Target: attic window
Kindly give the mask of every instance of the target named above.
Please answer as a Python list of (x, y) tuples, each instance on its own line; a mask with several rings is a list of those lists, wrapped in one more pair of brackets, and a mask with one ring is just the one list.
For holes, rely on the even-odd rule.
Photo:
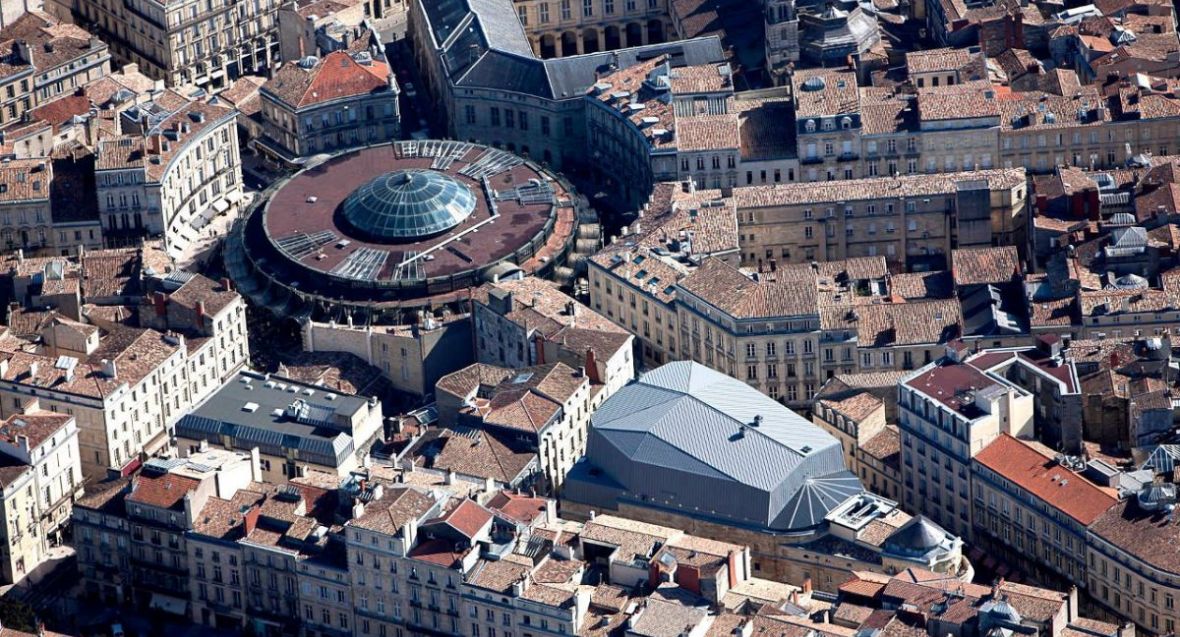
[(533, 376), (533, 372), (528, 372), (517, 375), (512, 382), (514, 384), (521, 384), (529, 381)]

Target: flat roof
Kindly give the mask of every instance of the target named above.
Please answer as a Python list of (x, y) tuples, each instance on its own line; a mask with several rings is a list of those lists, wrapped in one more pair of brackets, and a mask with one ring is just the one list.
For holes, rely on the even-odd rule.
[[(240, 372), (177, 424), (177, 436), (191, 439), (203, 439), (219, 443), (225, 434), (242, 443), (234, 445), (244, 450), (257, 445), (264, 454), (285, 455), (284, 449), (300, 449), (301, 458), (327, 466), (338, 466), (341, 460), (355, 449), (351, 432), (342, 423), (350, 420), (355, 413), (366, 406), (367, 398), (343, 394), (276, 376), (270, 377), (248, 372)], [(305, 408), (299, 419), (288, 416), (288, 407), (301, 400)]]
[(952, 363), (937, 365), (904, 382), (905, 386), (923, 393), (948, 408), (972, 420), (985, 414), (975, 404), (974, 399), (976, 392), (992, 387), (1002, 386), (998, 381), (990, 377), (972, 365)]
[[(351, 278), (374, 283), (441, 277), (477, 269), (509, 257), (543, 231), (568, 195), (558, 182), (514, 155), (479, 145), (455, 143), (448, 162), (410, 152), (410, 147), (403, 143), (371, 147), (333, 157), (322, 164), (300, 172), (278, 190), (265, 208), (263, 222), (268, 239), (287, 259), (311, 271), (349, 279), (340, 266), (369, 250), (382, 263), (370, 273)], [(406, 169), (433, 170), (452, 177), (475, 194), (475, 210), (462, 223), (439, 235), (417, 240), (393, 243), (366, 240), (340, 220), (339, 209), (347, 197), (364, 184), (387, 172)], [(516, 188), (528, 188), (533, 183), (547, 184), (554, 196), (532, 200), (515, 196)], [(410, 267), (399, 267), (405, 260), (429, 250), (431, 259), (418, 258)], [(486, 185), (479, 177), (481, 165), (491, 170), (499, 168), (487, 177)], [(303, 238), (320, 244), (296, 241)], [(500, 216), (492, 221), (493, 211)], [(499, 155), (490, 159), (484, 155)]]

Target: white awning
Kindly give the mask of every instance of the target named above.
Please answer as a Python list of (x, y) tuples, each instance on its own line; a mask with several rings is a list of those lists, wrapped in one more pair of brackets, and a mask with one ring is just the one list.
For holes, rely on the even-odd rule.
[(157, 609), (173, 614), (180, 615), (187, 615), (187, 601), (158, 593), (153, 593), (150, 603), (150, 608)]
[(223, 199), (219, 199), (214, 201), (212, 205), (215, 210), (219, 213), (222, 213), (229, 209), (229, 204)]
[(233, 190), (225, 194), (225, 200), (231, 203), (236, 203), (241, 200), (242, 196), (242, 192), (238, 190)]

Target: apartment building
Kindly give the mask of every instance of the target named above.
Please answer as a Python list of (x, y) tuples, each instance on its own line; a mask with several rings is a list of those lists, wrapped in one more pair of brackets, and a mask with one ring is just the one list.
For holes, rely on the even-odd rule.
[(617, 49), (663, 42), (675, 38), (675, 30), (669, 19), (668, 3), (664, 0), (595, 0), (579, 3), (572, 0), (524, 0), (513, 2), (519, 21), (524, 29), (535, 55), (542, 58), (549, 58), (608, 51)]
[(99, 339), (96, 326), (60, 318), (48, 327), (54, 334), (46, 340), (56, 343), (45, 353), (14, 352), (0, 371), (0, 416), (9, 417), (35, 408), (65, 413), (77, 419), (83, 473), (91, 477), (104, 475), (107, 469), (132, 470), (143, 454), (151, 454), (169, 446), (169, 419), (165, 414), (165, 405), (171, 405), (174, 393), (187, 394), (184, 336), (126, 327)]
[(236, 213), (243, 191), (235, 110), (209, 101), (192, 101), (172, 91), (167, 91), (123, 112), (122, 135), (99, 142), (96, 152), (95, 177), (100, 218), (109, 244), (133, 243), (144, 236), (163, 236), (167, 251), (176, 259), (191, 258), (196, 245), (209, 232), (205, 228), (215, 216)]
[[(744, 190), (793, 191), (798, 185), (740, 187), (726, 200), (716, 191), (702, 191), (667, 183), (658, 188), (651, 205), (627, 233), (589, 260), (590, 307), (636, 335), (646, 365), (688, 358), (748, 382), (773, 397), (799, 407), (808, 404), (822, 383), (838, 373), (911, 369), (940, 357), (943, 343), (962, 335), (963, 313), (948, 284), (936, 286), (935, 275), (890, 275), (884, 255), (810, 264), (781, 262), (782, 252), (745, 252), (742, 242), (758, 241), (764, 233), (744, 233), (750, 217), (734, 204)], [(1015, 188), (1016, 174), (998, 177)], [(747, 269), (735, 267), (744, 255)]]
[(503, 280), (482, 286), (472, 308), (473, 329), (475, 333), (477, 361), (510, 369), (561, 361), (573, 369), (584, 368), (591, 382), (591, 410), (635, 377), (635, 368), (633, 356), (634, 336), (593, 310), (563, 293), (553, 283), (532, 277), (515, 280)]
[[(350, 0), (343, 2), (336, 0), (290, 0), (281, 4), (278, 13), (278, 28), (281, 60), (293, 62), (309, 56), (321, 56), (335, 49), (337, 42), (346, 48), (352, 45), (358, 29), (369, 18), (370, 0)], [(395, 4), (390, 0), (371, 0), (371, 4), (377, 6)]]
[[(229, 498), (239, 489), (248, 485), (256, 472), (248, 456), (244, 458), (230, 454), (208, 456), (187, 460), (149, 460), (139, 474), (132, 478), (124, 500), (129, 524), (132, 599), (142, 607), (158, 609), (176, 615), (186, 615), (191, 585), (187, 540), (189, 533), (200, 520), (199, 516), (210, 497)], [(204, 464), (200, 460), (210, 460), (211, 464)]]
[(861, 156), (861, 131), (863, 123), (855, 71), (848, 69), (809, 69), (792, 74), (791, 79), (796, 117), (795, 123), (798, 155), (801, 166), (801, 180), (810, 182), (840, 179), (851, 179), (863, 176), (858, 167)]
[(538, 456), (540, 469), (545, 476), (545, 491), (558, 492), (572, 466), (584, 453), (590, 417), (594, 410), (591, 404), (592, 382), (586, 368), (576, 370), (561, 362), (511, 369), (477, 363), (440, 379), (435, 389), (441, 425), (484, 429), (524, 441)]
[(234, 374), (178, 420), (175, 434), (177, 446), (183, 456), (217, 447), (245, 452), (258, 448), (260, 456), (262, 481), (279, 484), (293, 478), (316, 474), (338, 480), (362, 466), (373, 443), (384, 437), (380, 402), (375, 398), (347, 394), (335, 388), (324, 388), (277, 376), (241, 371)]
[(19, 128), (26, 113), (59, 97), (71, 94), (77, 89), (110, 73), (110, 51), (105, 43), (87, 31), (71, 24), (58, 23), (53, 17), (39, 11), (32, 11), (0, 26), (0, 42), (6, 42), (10, 49), (0, 52), (4, 64), (0, 74), (0, 128)]
[[(259, 148), (274, 155), (276, 160), (289, 164), (297, 164), (318, 153), (328, 153), (352, 147), (383, 143), (397, 139), (400, 133), (399, 91), (395, 75), (377, 46), (354, 46), (347, 50), (328, 53), (322, 59), (311, 56), (284, 65), (260, 89), (264, 137), (258, 140)], [(357, 44), (367, 44), (367, 37)]]
[(1034, 436), (1034, 399), (1032, 394), (996, 375), (980, 370), (964, 357), (965, 349), (948, 345), (946, 358), (922, 367), (902, 382), (899, 388), (899, 425), (902, 454), (903, 503), (907, 510), (921, 513), (957, 532), (970, 537), (974, 527), (971, 492), (971, 460), (1002, 433), (1025, 438)]
[[(889, 577), (861, 573), (840, 587), (840, 598), (833, 612), (834, 622), (849, 630), (878, 630), (916, 635), (950, 634), (976, 636), (999, 630), (1056, 637), (1078, 633), (1104, 637), (1135, 637), (1135, 626), (1114, 624), (1081, 615), (1079, 611), (1083, 598), (1077, 589), (1062, 591), (1019, 583), (1001, 578), (992, 586), (959, 582), (950, 577), (913, 568)], [(919, 609), (911, 615), (910, 608)]]
[(910, 268), (920, 263), (937, 264), (933, 269), (945, 268), (952, 249), (974, 246), (1021, 245), (1027, 234), (1027, 189), (1023, 171), (1007, 169), (860, 179), (835, 183), (807, 183), (737, 187), (729, 198), (737, 212), (743, 264), (795, 263), (884, 256), (887, 261)]
[[(606, 189), (617, 205), (627, 208), (640, 208), (655, 182), (692, 180), (698, 188), (727, 188), (737, 185), (742, 161), (740, 126), (741, 119), (735, 101), (731, 67), (727, 63), (673, 66), (671, 56), (658, 56), (602, 75), (587, 94), (586, 118), (587, 136), (591, 150), (601, 161), (589, 166), (594, 180)], [(626, 170), (607, 170), (605, 166), (626, 167)]]
[(78, 430), (73, 417), (65, 414), (35, 411), (6, 418), (0, 425), (0, 478), (3, 482), (2, 500), (0, 512), (3, 518), (7, 548), (0, 563), (0, 576), (6, 584), (18, 584), (49, 558), (49, 549), (61, 540), (61, 531), (68, 523), (74, 501), (82, 495), (82, 476), (79, 459)]
[(1168, 507), (1175, 505), (1176, 486), (1165, 478), (1162, 484), (1145, 485), (1101, 514), (1088, 528), (1086, 554), (1089, 597), (1103, 607), (1133, 621), (1145, 631), (1162, 633), (1174, 629), (1177, 623), (1176, 605), (1180, 595), (1175, 574), (1180, 573), (1175, 548), (1166, 539), (1175, 533), (1175, 523)]
[(832, 391), (826, 383), (817, 395), (812, 412), (812, 422), (826, 431), (839, 441), (844, 455), (845, 465), (854, 473), (860, 476), (858, 451), (886, 429), (885, 403), (868, 391)]
[[(132, 471), (143, 456), (168, 447), (175, 420), (219, 386), (219, 380), (246, 364), (245, 309), (237, 293), (195, 274), (170, 293), (158, 292), (150, 309), (145, 307), (138, 327), (127, 321), (98, 321), (102, 326), (81, 320), (80, 304), (112, 298), (129, 302), (143, 297), (139, 272), (143, 266), (139, 250), (86, 252), (79, 270), (71, 270), (72, 261), (62, 258), (36, 260), (42, 277), (50, 273), (34, 297), (61, 309), (45, 312), (29, 336), (38, 340), (38, 345), (9, 344), (10, 356), (0, 367), (0, 415), (6, 417), (40, 409), (76, 417), (81, 466), (87, 477), (103, 476), (107, 470)], [(75, 285), (81, 277), (86, 285)]]
[[(180, 276), (184, 280), (176, 289), (169, 291), (158, 291), (150, 297), (151, 311), (140, 311), (141, 325), (163, 331), (172, 330), (188, 334), (189, 358), (189, 389), (194, 402), (200, 397), (208, 395), (249, 363), (245, 300), (232, 288), (228, 278), (215, 281), (202, 275)], [(178, 404), (174, 404), (168, 414), (177, 418), (181, 412)]]
[(1049, 581), (1087, 588), (1087, 528), (1119, 501), (1116, 490), (1099, 486), (1077, 473), (1078, 466), (1085, 466), (1079, 458), (1051, 454), (1043, 446), (1002, 434), (972, 460), (972, 492), (977, 541), (992, 553), (1035, 565), (1038, 581)]
[(140, 0), (127, 4), (114, 0), (78, 0), (74, 13), (80, 25), (101, 37), (121, 63), (135, 63), (149, 77), (165, 81), (171, 87), (190, 85), (212, 89), (224, 87), (239, 76), (251, 74), (264, 74), (279, 57), (277, 15), (281, 0), (260, 0), (246, 3), (227, 0), (167, 2)]

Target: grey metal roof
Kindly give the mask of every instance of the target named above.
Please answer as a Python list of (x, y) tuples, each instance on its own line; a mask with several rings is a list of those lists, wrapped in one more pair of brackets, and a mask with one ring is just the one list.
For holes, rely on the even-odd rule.
[(497, 88), (503, 90), (528, 94), (549, 99), (553, 98), (549, 79), (544, 62), (530, 55), (526, 56), (494, 50), (490, 50), (473, 63), (456, 82), (456, 86), (487, 88)]
[(548, 59), (544, 61), (553, 99), (562, 99), (583, 96), (598, 80), (597, 74), (613, 64), (619, 68), (626, 68), (661, 55), (668, 55), (670, 64), (675, 67), (719, 63), (725, 61), (725, 53), (719, 38), (714, 35), (668, 43), (654, 44), (611, 51)]
[[(194, 440), (205, 440), (221, 445), (224, 437), (232, 438), (234, 449), (245, 450), (258, 446), (263, 454), (285, 456), (288, 449), (298, 449), (300, 458), (326, 466), (337, 467), (355, 448), (349, 424), (355, 413), (366, 406), (367, 398), (328, 391), (322, 388), (277, 377), (268, 378), (249, 373), (240, 373), (225, 384), (203, 403), (177, 423), (177, 436)], [(287, 416), (288, 406), (302, 400), (299, 418)]]
[(864, 491), (858, 479), (851, 471), (843, 471), (831, 475), (806, 479), (795, 495), (781, 511), (772, 525), (777, 528), (807, 528), (818, 524), (833, 509), (851, 497)]
[(692, 362), (673, 362), (652, 371), (617, 392), (600, 407), (592, 418), (588, 460), (634, 498), (667, 507), (684, 508), (747, 525), (785, 530), (806, 528), (821, 523), (827, 512), (850, 496), (863, 491), (857, 478), (846, 471), (840, 446), (834, 438), (799, 415), (738, 380)]

